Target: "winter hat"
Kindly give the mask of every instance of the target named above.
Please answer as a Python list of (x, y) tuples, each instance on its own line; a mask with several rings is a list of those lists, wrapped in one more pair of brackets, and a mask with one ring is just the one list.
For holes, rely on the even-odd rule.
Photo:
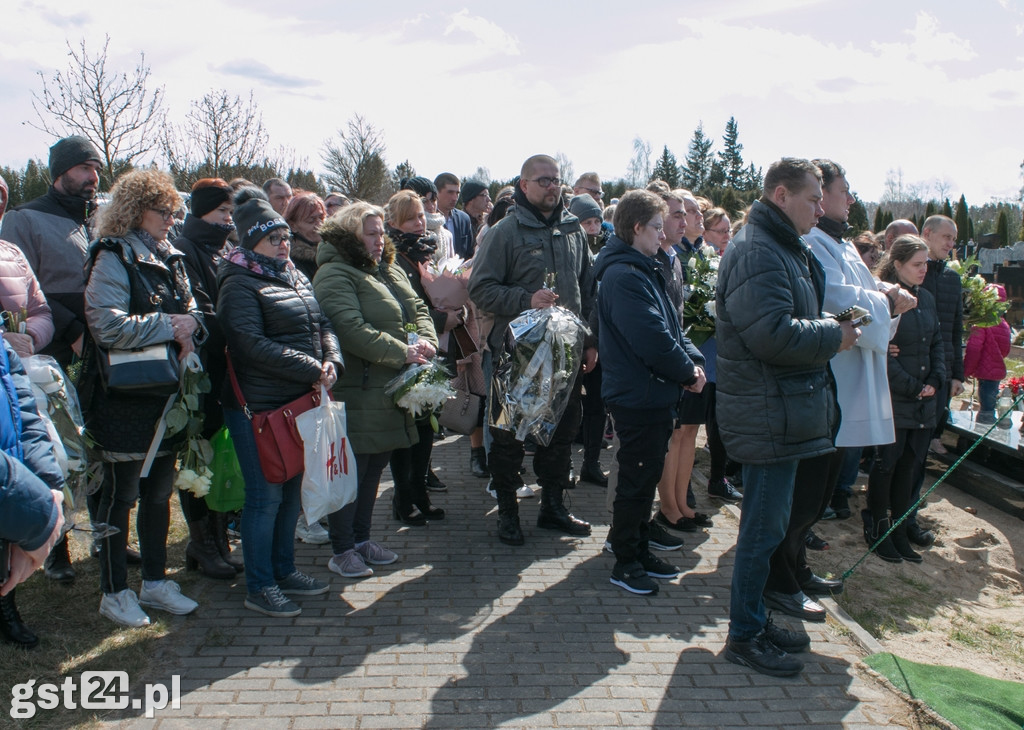
[(409, 178), (401, 180), (401, 189), (409, 189), (413, 191), (422, 198), (432, 192), (436, 197), (438, 191), (436, 186), (430, 179), (420, 176)]
[(220, 205), (231, 200), (233, 192), (229, 186), (217, 186), (211, 185), (193, 189), (191, 193), (190, 204), (192, 215), (201, 218), (212, 211), (216, 210)]
[(583, 194), (572, 197), (569, 204), (569, 212), (574, 215), (581, 221), (593, 218), (602, 219), (602, 209), (590, 194)]
[(462, 186), (460, 194), (460, 199), (463, 204), (468, 202), (487, 190), (488, 187), (476, 181), (466, 181)]
[(234, 211), (234, 220), (239, 239), (239, 245), (251, 250), (272, 230), (280, 228), (288, 229), (288, 225), (284, 220), (270, 205), (266, 200), (255, 198), (247, 201)]
[(96, 147), (86, 137), (75, 135), (60, 140), (50, 147), (48, 163), (51, 181), (55, 181), (64, 173), (75, 166), (88, 161), (94, 161), (102, 165), (103, 161)]

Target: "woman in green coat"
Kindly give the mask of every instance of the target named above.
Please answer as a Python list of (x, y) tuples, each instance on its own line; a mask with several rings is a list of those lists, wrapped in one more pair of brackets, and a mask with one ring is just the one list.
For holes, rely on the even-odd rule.
[[(345, 577), (358, 578), (373, 575), (370, 566), (394, 563), (399, 556), (369, 539), (372, 513), (382, 471), (389, 461), (392, 449), (406, 448), (417, 442), (418, 436), (412, 416), (394, 405), (392, 397), (384, 392), (387, 385), (406, 364), (427, 362), (436, 352), (437, 338), (427, 307), (414, 293), (404, 272), (394, 264), (395, 248), (385, 235), (384, 210), (366, 203), (356, 203), (343, 209), (322, 226), (314, 286), (315, 294), (336, 330), (348, 368), (333, 388), (334, 395), (345, 402), (348, 419), (348, 435), (357, 460), (358, 492), (355, 502), (328, 516), (333, 553), (328, 568)], [(410, 330), (420, 335), (416, 344), (408, 344)]]

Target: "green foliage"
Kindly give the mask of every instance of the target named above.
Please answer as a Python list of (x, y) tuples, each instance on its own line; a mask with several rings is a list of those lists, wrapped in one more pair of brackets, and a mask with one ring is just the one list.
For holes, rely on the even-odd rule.
[(602, 183), (602, 189), (604, 193), (603, 199), (607, 204), (614, 198), (621, 198), (627, 190), (627, 184), (625, 180), (621, 178), (615, 181), (607, 181)]
[(944, 201), (942, 209), (942, 214), (952, 219), (954, 215), (950, 202), (947, 197)]
[(855, 200), (850, 209), (848, 223), (851, 226), (853, 235), (869, 230), (869, 222), (866, 208), (860, 200), (854, 195)]
[(322, 198), (326, 195), (326, 190), (311, 170), (294, 169), (290, 169), (285, 179), (293, 189), (299, 189), (315, 193)]
[(729, 118), (723, 136), (723, 143), (724, 149), (718, 153), (718, 160), (721, 165), (725, 175), (725, 182), (727, 186), (740, 190), (745, 190), (748, 182), (746, 171), (742, 155), (743, 145), (738, 142), (738, 125), (733, 117)]
[(671, 153), (667, 146), (664, 146), (662, 155), (658, 160), (653, 169), (651, 175), (651, 180), (658, 179), (663, 180), (673, 189), (679, 187), (681, 174), (675, 155)]
[(872, 229), (874, 233), (881, 232), (885, 227), (884, 219), (885, 215), (884, 211), (881, 206), (876, 208)]
[(1008, 220), (1005, 208), (1000, 211), (996, 229), (996, 231), (1001, 246), (1007, 246), (1009, 243)]
[(957, 243), (964, 243), (969, 239), (970, 229), (969, 208), (966, 201), (965, 196), (961, 194), (956, 210), (954, 219), (957, 227)]
[(681, 172), (681, 178), (683, 186), (695, 192), (702, 192), (709, 186), (712, 169), (714, 163), (713, 140), (704, 134), (702, 123), (699, 123), (690, 141), (685, 161), (685, 165)]
[(926, 206), (924, 214), (925, 218), (929, 217), (935, 214), (937, 210), (935, 203), (935, 201), (929, 200)]

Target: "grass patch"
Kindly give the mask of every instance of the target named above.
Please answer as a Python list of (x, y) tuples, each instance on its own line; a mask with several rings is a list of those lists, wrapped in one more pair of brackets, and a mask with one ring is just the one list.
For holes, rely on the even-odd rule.
[(966, 647), (986, 653), (998, 660), (1011, 662), (1020, 665), (1024, 665), (1024, 627), (1019, 624), (1010, 626), (990, 623), (981, 626), (974, 617), (958, 610), (950, 619), (951, 625), (949, 636), (950, 640)]
[(877, 639), (884, 639), (887, 635), (914, 632), (926, 617), (922, 613), (925, 606), (933, 606), (937, 600), (932, 588), (928, 583), (912, 576), (895, 573), (890, 576), (859, 574), (847, 582), (847, 589), (837, 599), (838, 603), (867, 631)]

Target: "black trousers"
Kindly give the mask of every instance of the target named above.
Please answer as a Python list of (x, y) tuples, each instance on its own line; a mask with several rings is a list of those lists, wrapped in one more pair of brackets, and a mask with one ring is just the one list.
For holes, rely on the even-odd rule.
[(923, 475), (924, 465), (932, 434), (929, 429), (895, 429), (895, 443), (878, 446), (878, 457), (869, 475), (868, 492), (868, 506), (875, 524), (891, 515), (894, 520), (902, 516), (912, 503), (911, 495), (915, 487), (920, 491), (919, 477)]
[(579, 376), (585, 392), (582, 397), (582, 417), (581, 434), (584, 451), (584, 464), (597, 461), (603, 446), (604, 431), (607, 418), (607, 413), (601, 390), (602, 370), (599, 362), (593, 371)]
[(790, 519), (784, 539), (772, 555), (766, 589), (792, 595), (799, 592), (801, 584), (811, 578), (812, 572), (807, 563), (804, 535), (820, 518), (830, 501), (841, 468), (843, 451), (840, 449), (832, 453), (800, 461), (796, 475)]

